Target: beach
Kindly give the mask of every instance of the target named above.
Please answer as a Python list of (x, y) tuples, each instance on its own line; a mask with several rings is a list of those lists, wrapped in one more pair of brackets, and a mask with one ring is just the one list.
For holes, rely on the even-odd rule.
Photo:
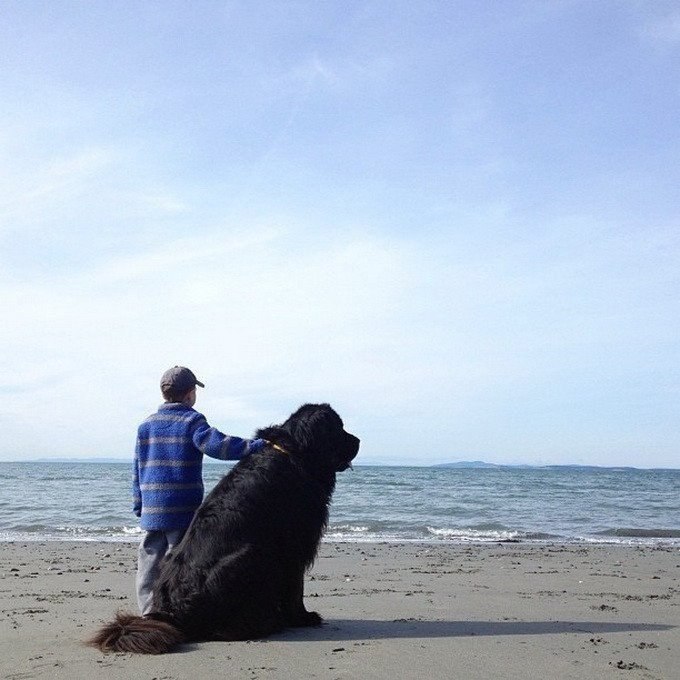
[(229, 678), (373, 678), (381, 680), (419, 677), (475, 679), (618, 678), (672, 679), (680, 677), (680, 550), (675, 545), (531, 544), (324, 543), (306, 582), (306, 607), (318, 611), (326, 621), (321, 628), (288, 630), (262, 641), (229, 643), (214, 642), (185, 645), (173, 653), (157, 657), (99, 653), (82, 642), (118, 609), (135, 611), (134, 582), (137, 544), (87, 541), (2, 542), (0, 550), (0, 678), (11, 680), (34, 678), (143, 678), (161, 680)]

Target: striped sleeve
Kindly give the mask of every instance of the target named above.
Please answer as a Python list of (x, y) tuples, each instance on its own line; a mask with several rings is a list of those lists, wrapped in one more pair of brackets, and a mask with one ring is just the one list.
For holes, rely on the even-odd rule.
[(215, 428), (208, 425), (205, 417), (201, 416), (196, 422), (192, 431), (192, 438), (195, 445), (203, 454), (216, 459), (225, 460), (237, 460), (256, 451), (263, 446), (264, 442), (260, 440), (243, 439), (238, 437), (225, 435)]

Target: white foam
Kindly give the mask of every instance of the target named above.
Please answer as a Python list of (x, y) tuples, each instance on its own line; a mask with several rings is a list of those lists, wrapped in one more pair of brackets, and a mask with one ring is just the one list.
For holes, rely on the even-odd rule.
[(427, 529), (429, 533), (442, 539), (459, 541), (490, 542), (517, 540), (521, 536), (520, 532), (503, 530), (488, 530), (437, 528), (429, 527), (428, 525)]
[(123, 527), (122, 530), (123, 534), (128, 535), (133, 535), (135, 536), (140, 535), (144, 532), (143, 531), (139, 526), (134, 526), (136, 527)]

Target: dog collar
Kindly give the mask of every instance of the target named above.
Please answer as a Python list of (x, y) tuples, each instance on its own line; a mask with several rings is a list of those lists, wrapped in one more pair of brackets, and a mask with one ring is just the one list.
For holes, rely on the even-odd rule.
[(290, 455), (288, 451), (286, 449), (275, 443), (271, 442), (266, 442), (273, 448), (286, 455)]

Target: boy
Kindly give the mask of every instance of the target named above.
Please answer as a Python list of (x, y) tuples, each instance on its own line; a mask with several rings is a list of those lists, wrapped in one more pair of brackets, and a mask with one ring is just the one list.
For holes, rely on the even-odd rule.
[(140, 526), (146, 533), (139, 547), (136, 583), (138, 604), (142, 616), (150, 612), (152, 605), (152, 591), (162, 557), (181, 540), (203, 498), (202, 459), (204, 454), (221, 460), (236, 460), (259, 449), (264, 445), (263, 440), (250, 440), (227, 436), (209, 425), (203, 415), (193, 409), (196, 399), (196, 387), (205, 387), (188, 368), (175, 366), (164, 373), (161, 379), (161, 390), (165, 400), (156, 413), (148, 417), (139, 427), (135, 454), (133, 478), (134, 512), (140, 518)]

